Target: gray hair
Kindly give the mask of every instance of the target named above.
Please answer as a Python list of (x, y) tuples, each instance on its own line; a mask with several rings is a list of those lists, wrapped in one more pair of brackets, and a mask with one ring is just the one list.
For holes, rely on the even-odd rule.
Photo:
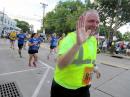
[(97, 10), (93, 9), (90, 9), (86, 11), (81, 15), (84, 16), (85, 16), (91, 13), (93, 13), (97, 15), (98, 17), (99, 15), (99, 14)]

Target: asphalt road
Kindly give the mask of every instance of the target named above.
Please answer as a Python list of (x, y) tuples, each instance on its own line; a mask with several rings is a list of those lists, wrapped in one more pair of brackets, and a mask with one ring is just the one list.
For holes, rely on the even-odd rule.
[[(35, 69), (35, 67), (28, 67), (28, 55), (27, 50), (22, 50), (23, 58), (19, 58), (17, 51), (17, 45), (16, 43), (16, 47), (14, 50), (9, 47), (9, 41), (7, 40), (1, 40), (0, 38), (0, 85), (1, 83), (10, 82), (16, 82), (19, 89), (23, 97), (49, 97), (51, 82), (53, 78), (53, 73), (55, 66), (55, 55), (51, 56), (51, 60), (47, 60), (47, 55), (49, 52), (49, 45), (47, 44), (42, 44), (38, 54), (39, 58), (38, 65)], [(103, 54), (99, 54), (97, 58), (97, 64), (102, 75), (100, 79), (98, 81), (94, 76), (92, 85), (90, 89), (91, 95), (91, 97), (130, 97), (130, 76), (129, 78), (130, 72), (129, 68), (130, 62), (130, 60), (126, 59), (116, 59), (107, 55)], [(117, 66), (120, 65), (122, 66)], [(123, 68), (126, 67), (128, 68)]]

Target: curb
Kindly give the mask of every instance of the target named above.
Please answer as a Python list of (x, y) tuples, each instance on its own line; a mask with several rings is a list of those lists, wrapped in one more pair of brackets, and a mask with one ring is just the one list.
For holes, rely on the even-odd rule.
[(124, 58), (125, 59), (129, 59), (130, 61), (130, 56), (128, 56), (116, 54), (110, 55), (112, 54), (103, 54), (111, 57), (115, 56), (114, 57)]
[(118, 65), (119, 66), (115, 65), (109, 63), (96, 61), (97, 64), (100, 64), (109, 66), (117, 68), (124, 68), (122, 69), (129, 70), (130, 68), (128, 67), (126, 67)]
[(117, 54), (113, 55), (114, 56), (121, 57), (126, 59), (130, 59), (130, 57), (129, 56), (119, 55), (115, 55)]

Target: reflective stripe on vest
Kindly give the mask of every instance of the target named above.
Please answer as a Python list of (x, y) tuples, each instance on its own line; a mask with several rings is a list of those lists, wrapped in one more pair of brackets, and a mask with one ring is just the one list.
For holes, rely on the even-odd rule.
[(91, 64), (89, 63), (95, 64), (95, 60), (87, 59), (83, 60), (83, 55), (84, 51), (83, 53), (83, 47), (80, 47), (79, 54), (78, 53), (78, 58), (77, 59), (73, 59), (75, 60), (71, 63), (73, 64), (77, 64), (75, 65), (82, 64)]

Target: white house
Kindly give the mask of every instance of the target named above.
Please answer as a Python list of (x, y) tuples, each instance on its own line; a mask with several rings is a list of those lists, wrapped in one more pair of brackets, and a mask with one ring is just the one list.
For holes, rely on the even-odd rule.
[(4, 33), (2, 34), (7, 33), (13, 30), (19, 31), (21, 29), (17, 27), (16, 28), (17, 22), (9, 17), (7, 16), (9, 15), (5, 14), (4, 13), (0, 11), (0, 36), (2, 33)]

